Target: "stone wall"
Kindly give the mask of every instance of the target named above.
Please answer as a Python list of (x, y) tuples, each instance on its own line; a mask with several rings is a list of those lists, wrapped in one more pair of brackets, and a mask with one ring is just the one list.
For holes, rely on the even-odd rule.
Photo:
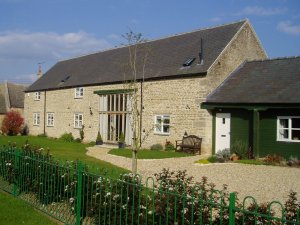
[[(254, 34), (249, 24), (247, 22), (243, 28), (226, 48), (209, 70), (207, 76), (197, 75), (192, 77), (151, 81), (147, 81), (143, 83), (143, 102), (142, 125), (143, 135), (148, 135), (142, 146), (147, 147), (157, 143), (165, 144), (166, 140), (170, 141), (174, 144), (176, 139), (181, 139), (185, 131), (189, 134), (193, 134), (203, 138), (202, 154), (211, 154), (212, 150), (212, 116), (210, 112), (200, 108), (201, 104), (209, 93), (213, 90), (235, 69), (246, 59), (262, 59), (266, 57), (264, 52)], [(107, 85), (84, 87), (84, 94), (83, 98), (75, 99), (74, 88), (50, 91), (46, 91), (46, 112), (54, 113), (54, 127), (49, 127), (45, 126), (45, 131), (48, 136), (57, 137), (66, 132), (72, 132), (75, 138), (79, 137), (79, 130), (74, 128), (74, 113), (78, 112), (84, 114), (83, 122), (85, 126), (85, 141), (95, 141), (99, 126), (99, 96), (93, 92), (99, 90), (107, 90), (128, 88), (128, 85), (120, 84), (115, 84), (111, 85)], [(29, 93), (25, 95), (25, 114), (26, 122), (29, 127), (30, 134), (36, 135), (44, 132), (44, 107), (45, 93), (42, 92), (40, 101), (34, 101), (35, 93)], [(170, 115), (170, 125), (171, 123), (170, 135), (162, 135), (154, 134), (154, 119), (155, 115)], [(33, 112), (41, 112), (41, 122), (40, 126), (33, 126)]]

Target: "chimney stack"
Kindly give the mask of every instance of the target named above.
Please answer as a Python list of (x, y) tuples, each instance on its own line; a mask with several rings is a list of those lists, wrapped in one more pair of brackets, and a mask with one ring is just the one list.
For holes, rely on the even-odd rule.
[(41, 66), (42, 63), (37, 63), (39, 64), (38, 73), (37, 72), (38, 79), (43, 75), (42, 71)]
[(204, 64), (204, 57), (202, 56), (204, 56), (203, 52), (204, 54), (203, 45), (203, 39), (201, 38), (200, 46), (199, 59), (199, 64), (202, 65)]

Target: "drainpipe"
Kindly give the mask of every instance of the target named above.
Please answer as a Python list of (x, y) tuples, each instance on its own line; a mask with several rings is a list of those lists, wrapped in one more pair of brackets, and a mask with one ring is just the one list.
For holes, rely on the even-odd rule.
[(140, 104), (140, 127), (139, 131), (140, 143), (140, 147), (142, 143), (142, 121), (143, 105), (143, 79), (140, 84), (140, 93), (141, 97)]
[(253, 112), (253, 152), (257, 158), (258, 156), (259, 158), (259, 133), (260, 123), (259, 125), (260, 119), (260, 115), (258, 109), (254, 109)]
[(44, 93), (44, 121), (43, 132), (45, 136), (46, 134), (46, 90)]

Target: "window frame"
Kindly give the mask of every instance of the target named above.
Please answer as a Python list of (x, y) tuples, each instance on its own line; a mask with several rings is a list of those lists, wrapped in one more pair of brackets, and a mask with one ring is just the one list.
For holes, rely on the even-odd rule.
[[(83, 113), (74, 113), (74, 128), (77, 129), (81, 129), (83, 125)], [(81, 116), (81, 126), (76, 126), (76, 120), (78, 120), (78, 125), (80, 120), (75, 118), (77, 117), (76, 116)]]
[(41, 99), (41, 92), (35, 92), (35, 99), (33, 100), (37, 101), (40, 101)]
[[(277, 141), (286, 142), (294, 142), (298, 143), (300, 142), (300, 138), (299, 140), (293, 140), (292, 137), (292, 130), (299, 130), (300, 132), (300, 128), (292, 128), (292, 119), (295, 118), (300, 119), (300, 116), (277, 116), (277, 125), (276, 129), (277, 135)], [(282, 120), (283, 119), (287, 119), (288, 121), (288, 127), (286, 128), (280, 128), (280, 120)], [(283, 129), (288, 130), (288, 138), (280, 138), (280, 132), (278, 131), (283, 130)]]
[(76, 87), (75, 90), (75, 99), (78, 99), (83, 98), (84, 94), (84, 88), (82, 87)]
[[(47, 127), (54, 127), (54, 113), (50, 112), (48, 113), (47, 114)], [(52, 115), (52, 122), (50, 125), (49, 120), (49, 115)]]
[(33, 115), (33, 126), (40, 126), (41, 120), (40, 113), (38, 112), (34, 112)]
[[(171, 126), (170, 123), (171, 118), (169, 114), (157, 114), (159, 115), (155, 115), (154, 118), (154, 134), (163, 135), (170, 135), (171, 132), (170, 131)], [(160, 117), (161, 117), (162, 122), (161, 125), (161, 131), (158, 131), (157, 128), (157, 118)], [(166, 125), (170, 126), (169, 127), (169, 132), (165, 132), (164, 133), (163, 128)], [(167, 118), (169, 119), (169, 124), (166, 124), (162, 121)]]

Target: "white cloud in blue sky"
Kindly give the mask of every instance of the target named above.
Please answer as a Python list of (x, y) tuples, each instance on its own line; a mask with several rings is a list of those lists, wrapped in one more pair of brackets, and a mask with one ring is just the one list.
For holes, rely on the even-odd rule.
[(9, 31), (0, 33), (0, 59), (4, 58), (8, 59), (11, 57), (15, 59), (22, 58), (26, 58), (48, 60), (58, 60), (64, 57), (72, 55), (78, 55), (111, 47), (111, 44), (107, 41), (103, 39), (98, 39), (91, 34), (87, 33), (83, 31), (68, 33), (60, 34), (52, 32), (33, 32)]
[(241, 15), (248, 16), (252, 15), (261, 16), (271, 16), (283, 14), (287, 12), (287, 8), (265, 8), (257, 6), (248, 6), (244, 8), (239, 12), (235, 14), (237, 15)]
[(295, 25), (290, 21), (282, 21), (278, 23), (277, 29), (285, 33), (292, 35), (299, 35), (300, 37), (300, 25)]

